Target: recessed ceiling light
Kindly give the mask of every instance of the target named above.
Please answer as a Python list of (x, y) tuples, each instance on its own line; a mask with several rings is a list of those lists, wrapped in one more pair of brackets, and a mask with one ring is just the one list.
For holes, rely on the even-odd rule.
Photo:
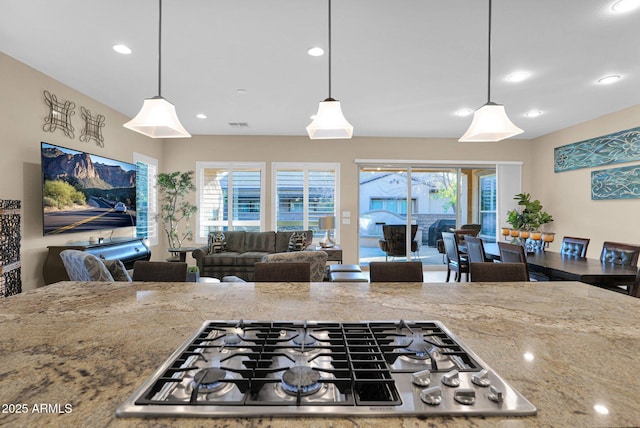
[(312, 47), (307, 50), (307, 53), (311, 56), (316, 56), (314, 57), (322, 56), (324, 53), (324, 49), (323, 49), (319, 47)]
[(543, 114), (543, 112), (538, 110), (532, 110), (527, 112), (523, 115), (526, 117), (533, 118), (538, 117)]
[(618, 75), (609, 75), (601, 78), (597, 80), (597, 83), (605, 85), (611, 84), (616, 82), (622, 78), (622, 76)]
[(640, 0), (617, 0), (611, 7), (611, 8), (614, 12), (625, 13), (623, 12), (628, 12), (640, 6)]
[(468, 116), (474, 113), (475, 112), (471, 109), (467, 108), (463, 108), (458, 110), (454, 113), (456, 116), (464, 117)]
[(125, 45), (121, 44), (117, 44), (113, 46), (113, 50), (121, 54), (123, 54), (127, 55), (132, 53), (132, 50), (128, 47)]
[(516, 72), (509, 74), (506, 78), (507, 81), (512, 82), (520, 82), (525, 80), (529, 78), (530, 76), (532, 74), (526, 71), (516, 71)]
[(205, 115), (206, 114), (200, 113), (196, 115), (197, 118), (201, 119), (205, 119), (208, 117)]

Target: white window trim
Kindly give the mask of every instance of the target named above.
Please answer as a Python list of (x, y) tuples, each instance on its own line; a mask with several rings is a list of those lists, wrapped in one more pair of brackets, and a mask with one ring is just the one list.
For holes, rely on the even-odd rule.
[[(199, 244), (207, 244), (207, 237), (200, 237), (200, 208), (202, 204), (202, 190), (198, 185), (203, 182), (204, 170), (209, 168), (220, 169), (233, 169), (248, 168), (260, 170), (260, 194), (261, 204), (266, 204), (266, 191), (265, 186), (266, 180), (265, 176), (266, 170), (266, 162), (226, 162), (204, 161), (196, 161), (196, 204), (198, 208), (195, 221), (195, 242)], [(260, 219), (260, 231), (264, 230), (265, 224), (265, 216), (263, 215), (264, 209), (262, 209)], [(232, 198), (231, 192), (228, 197)]]
[(148, 236), (149, 245), (154, 246), (159, 244), (158, 208), (157, 181), (157, 174), (159, 173), (158, 164), (158, 160), (154, 158), (135, 152), (133, 152), (133, 163), (141, 162), (145, 164), (154, 166), (156, 173), (155, 181), (148, 183), (148, 192), (153, 194), (153, 200), (155, 203), (153, 207), (149, 209), (148, 218), (148, 222), (154, 222), (156, 231), (155, 236)]
[[(335, 171), (335, 195), (334, 208), (335, 206), (336, 227), (334, 231), (334, 238), (336, 242), (340, 242), (340, 231), (341, 227), (340, 206), (340, 163), (316, 162), (273, 162), (271, 166), (271, 230), (276, 230), (277, 226), (277, 213), (278, 207), (277, 200), (277, 171), (281, 169), (295, 169), (304, 171), (304, 194), (305, 200), (308, 200), (308, 176), (306, 172), (314, 170), (322, 171), (331, 170)], [(308, 230), (308, 204), (304, 206), (304, 224)], [(321, 239), (322, 237), (314, 237), (314, 241)]]

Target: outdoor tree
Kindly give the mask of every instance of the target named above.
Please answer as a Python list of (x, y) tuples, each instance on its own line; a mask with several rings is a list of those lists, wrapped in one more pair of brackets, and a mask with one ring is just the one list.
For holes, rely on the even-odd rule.
[(160, 215), (170, 248), (180, 248), (185, 240), (189, 241), (194, 237), (188, 220), (194, 215), (197, 210), (196, 206), (186, 200), (186, 196), (196, 188), (193, 182), (194, 171), (183, 172), (179, 172), (163, 173), (158, 174), (158, 186), (160, 205)]

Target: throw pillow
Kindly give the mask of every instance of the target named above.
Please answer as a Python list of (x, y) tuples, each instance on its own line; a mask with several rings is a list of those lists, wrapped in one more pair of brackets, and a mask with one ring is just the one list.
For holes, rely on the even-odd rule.
[(307, 236), (306, 232), (293, 232), (290, 238), (288, 247), (288, 251), (301, 251), (305, 249)]
[(209, 254), (213, 254), (222, 252), (226, 250), (226, 242), (224, 233), (221, 231), (209, 234)]
[(102, 259), (102, 261), (109, 271), (113, 277), (115, 281), (131, 282), (132, 280), (128, 272), (123, 263), (119, 260), (108, 260)]

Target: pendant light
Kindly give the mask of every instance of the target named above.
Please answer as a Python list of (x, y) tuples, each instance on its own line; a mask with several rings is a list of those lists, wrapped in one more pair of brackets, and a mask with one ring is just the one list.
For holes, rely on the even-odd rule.
[(320, 102), (318, 111), (314, 119), (306, 128), (308, 134), (311, 139), (348, 139), (352, 137), (353, 131), (353, 127), (345, 118), (341, 109), (340, 102), (331, 97), (331, 57), (332, 53), (331, 44), (331, 0), (328, 0), (328, 53), (329, 75), (329, 96), (324, 101)]
[(492, 0), (489, 1), (488, 51), (488, 90), (487, 103), (479, 109), (475, 111), (471, 125), (464, 135), (457, 141), (462, 142), (496, 142), (519, 134), (525, 132), (513, 124), (507, 116), (503, 105), (498, 104), (491, 102), (491, 30)]
[(158, 46), (158, 95), (151, 98), (145, 99), (142, 107), (138, 114), (131, 120), (122, 126), (152, 138), (187, 138), (191, 136), (181, 124), (176, 114), (174, 105), (169, 102), (161, 96), (161, 45), (162, 23), (162, 0), (159, 0), (159, 23)]

